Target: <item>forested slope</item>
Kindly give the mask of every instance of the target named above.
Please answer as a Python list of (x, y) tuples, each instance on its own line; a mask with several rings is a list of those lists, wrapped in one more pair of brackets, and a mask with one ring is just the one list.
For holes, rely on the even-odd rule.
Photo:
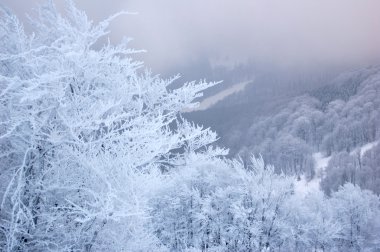
[[(326, 180), (323, 184), (327, 191), (331, 187), (326, 185), (328, 180), (341, 181), (333, 186), (336, 189), (346, 181), (355, 182), (378, 193), (376, 182), (371, 182), (371, 186), (367, 185), (366, 178), (372, 178), (378, 181), (379, 175), (379, 163), (374, 159), (375, 154), (355, 157), (352, 151), (366, 144), (378, 141), (380, 134), (380, 67), (374, 66), (343, 73), (325, 85), (281, 102), (278, 100), (262, 105), (266, 107), (281, 103), (281, 109), (273, 110), (275, 113), (267, 112), (260, 116), (252, 115), (258, 110), (250, 107), (239, 106), (240, 110), (233, 110), (233, 106), (220, 109), (226, 117), (226, 122), (221, 122), (220, 133), (224, 138), (233, 155), (239, 155), (246, 159), (251, 153), (263, 155), (265, 161), (274, 165), (278, 172), (283, 171), (288, 174), (304, 174), (310, 179), (315, 175), (313, 153), (321, 152), (325, 156), (333, 156), (332, 162), (336, 160), (335, 156), (350, 156), (344, 163), (340, 157), (339, 166), (331, 164), (327, 170)], [(351, 169), (358, 170), (349, 177), (344, 171)], [(362, 169), (362, 158), (367, 159), (366, 164), (367, 169)], [(229, 123), (227, 117), (230, 113), (233, 117)], [(218, 108), (208, 111), (212, 115)], [(240, 116), (245, 120), (233, 120)], [(232, 123), (238, 123), (233, 126), (224, 126)], [(357, 175), (361, 178), (350, 178)], [(330, 178), (334, 174), (339, 177)], [(347, 161), (353, 158), (357, 161)], [(379, 149), (375, 148), (372, 152)]]

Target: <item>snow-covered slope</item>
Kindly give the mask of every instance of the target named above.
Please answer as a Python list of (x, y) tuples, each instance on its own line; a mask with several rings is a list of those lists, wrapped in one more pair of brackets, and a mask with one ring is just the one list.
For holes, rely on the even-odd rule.
[[(313, 153), (313, 157), (315, 166), (315, 170), (316, 174), (313, 179), (309, 181), (302, 175), (300, 180), (296, 180), (294, 184), (296, 194), (302, 197), (306, 196), (309, 193), (313, 191), (320, 190), (319, 184), (322, 178), (324, 171), (328, 164), (332, 156), (326, 157), (325, 158), (321, 152)], [(357, 148), (350, 152), (350, 155), (354, 155), (359, 152), (361, 157), (365, 154), (364, 153), (376, 146), (380, 141), (373, 141), (375, 142), (368, 143), (362, 146)]]
[(199, 104), (199, 106), (194, 108), (185, 110), (184, 112), (192, 112), (201, 110), (205, 110), (211, 107), (222, 100), (231, 95), (242, 91), (245, 89), (246, 85), (253, 82), (253, 80), (248, 80), (250, 81), (244, 81), (236, 84), (213, 95), (202, 100)]
[(360, 152), (360, 156), (362, 157), (365, 153), (366, 152), (379, 144), (379, 141), (373, 141), (375, 142), (371, 142), (364, 145), (358, 148), (357, 148), (350, 152), (350, 155), (353, 155), (359, 152)]
[(296, 180), (294, 185), (296, 194), (297, 194), (303, 197), (307, 195), (309, 193), (313, 191), (320, 190), (319, 184), (321, 180), (323, 173), (323, 172), (327, 166), (329, 161), (331, 158), (331, 156), (327, 157), (324, 157), (322, 153), (318, 152), (313, 154), (313, 157), (315, 165), (315, 170), (316, 174), (312, 180), (308, 181), (307, 180), (303, 175), (300, 180)]

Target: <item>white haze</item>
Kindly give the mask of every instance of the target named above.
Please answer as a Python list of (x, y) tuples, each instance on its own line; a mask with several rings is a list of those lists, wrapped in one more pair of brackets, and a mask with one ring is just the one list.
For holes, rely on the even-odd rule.
[[(122, 9), (130, 11), (138, 11), (139, 15), (121, 17), (113, 22), (111, 37), (112, 41), (119, 41), (124, 34), (135, 39), (130, 45), (136, 48), (142, 48), (149, 51), (141, 57), (156, 72), (177, 72), (180, 66), (184, 66), (203, 58), (229, 65), (249, 60), (293, 67), (308, 65), (353, 64), (367, 64), (380, 60), (380, 1), (376, 0), (318, 0), (290, 0), (286, 1), (274, 0), (240, 0), (236, 1), (220, 0), (171, 1), (167, 0), (117, 0), (113, 1), (89, 0), (76, 1), (79, 8), (84, 9), (91, 19), (99, 20)], [(5, 0), (4, 3), (21, 14), (31, 9), (37, 1)], [(57, 5), (62, 6), (62, 1), (56, 0)]]

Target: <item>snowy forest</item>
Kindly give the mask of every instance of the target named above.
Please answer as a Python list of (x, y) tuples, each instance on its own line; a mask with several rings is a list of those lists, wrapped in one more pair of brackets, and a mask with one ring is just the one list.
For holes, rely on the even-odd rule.
[[(131, 49), (127, 38), (116, 44), (107, 41), (110, 22), (127, 12), (120, 12), (98, 23), (94, 22), (71, 1), (67, 1), (64, 12), (55, 7), (51, 0), (38, 7), (37, 15), (29, 19), (34, 31), (26, 31), (24, 22), (5, 6), (1, 9), (0, 24), (0, 251), (7, 251), (282, 251), (380, 251), (380, 67), (371, 67), (341, 74), (330, 83), (286, 102), (275, 115), (256, 117), (244, 131), (236, 131), (221, 141), (213, 129), (203, 126), (184, 112), (197, 107), (205, 90), (218, 86), (219, 82), (193, 81), (182, 83), (178, 75), (166, 79), (152, 73), (141, 61), (134, 59), (142, 51)], [(317, 189), (302, 193), (301, 183), (317, 183)], [(328, 161), (323, 169), (318, 168), (321, 160)]]

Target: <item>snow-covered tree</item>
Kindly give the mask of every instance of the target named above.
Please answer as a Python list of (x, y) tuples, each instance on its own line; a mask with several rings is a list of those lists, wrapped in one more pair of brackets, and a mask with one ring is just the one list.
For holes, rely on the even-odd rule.
[[(105, 44), (99, 49), (99, 39), (107, 35), (109, 22), (122, 13), (117, 14), (97, 24), (93, 24), (82, 11), (77, 10), (71, 1), (67, 1), (65, 14), (59, 13), (51, 1), (39, 8), (37, 18), (32, 20), (33, 34), (26, 34), (21, 23), (7, 8), (2, 10), (0, 30), (0, 138), (1, 160), (0, 165), (1, 197), (0, 244), (5, 250), (36, 251), (51, 250), (70, 251), (112, 248), (116, 251), (124, 251), (131, 241), (137, 242), (137, 235), (140, 239), (149, 238), (140, 243), (155, 242), (144, 229), (146, 218), (146, 200), (154, 189), (155, 174), (183, 163), (188, 153), (198, 151), (217, 139), (214, 133), (189, 123), (180, 116), (181, 111), (194, 105), (193, 100), (201, 95), (201, 91), (215, 83), (186, 83), (180, 88), (172, 90), (168, 87), (176, 78), (165, 80), (144, 70), (142, 63), (132, 60), (129, 56), (137, 51), (128, 48), (126, 39), (117, 45)], [(225, 151), (208, 151), (208, 155), (220, 155)]]
[(340, 236), (335, 246), (341, 250), (350, 251), (360, 251), (369, 250), (367, 251), (375, 250), (380, 248), (380, 243), (378, 235), (380, 230), (379, 220), (380, 208), (379, 209), (380, 200), (378, 196), (367, 190), (362, 190), (357, 186), (352, 185), (354, 184), (347, 183), (332, 195), (331, 201), (334, 211), (334, 218), (340, 223), (341, 229)]
[(157, 199), (152, 216), (153, 225), (159, 237), (165, 245), (174, 250), (195, 249), (203, 250), (207, 249), (219, 251), (259, 251), (281, 247), (283, 243), (284, 235), (288, 225), (287, 217), (289, 213), (285, 207), (285, 203), (293, 196), (293, 188), (292, 184), (293, 178), (275, 174), (272, 166), (265, 166), (262, 158), (252, 158), (251, 162), (247, 168), (241, 162), (224, 160), (197, 155), (192, 157), (188, 167), (182, 167), (174, 171), (161, 198)]

